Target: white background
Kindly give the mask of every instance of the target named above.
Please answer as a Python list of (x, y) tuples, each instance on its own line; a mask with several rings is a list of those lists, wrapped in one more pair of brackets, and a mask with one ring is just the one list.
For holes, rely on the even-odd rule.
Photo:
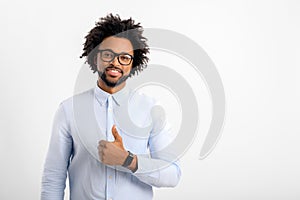
[[(0, 83), (1, 91), (0, 118), (0, 199), (39, 199), (42, 169), (49, 140), (53, 117), (59, 103), (72, 95), (76, 77), (83, 63), (80, 58), (84, 37), (98, 19), (111, 12), (120, 14), (122, 18), (132, 17), (146, 28), (165, 28), (184, 34), (199, 44), (208, 54), (216, 65), (224, 84), (227, 102), (226, 122), (222, 136), (213, 152), (204, 160), (198, 160), (200, 148), (203, 141), (203, 134), (199, 134), (194, 143), (182, 159), (182, 180), (175, 189), (155, 189), (155, 199), (244, 200), (248, 199), (267, 200), (293, 200), (300, 199), (300, 158), (300, 130), (299, 126), (300, 106), (300, 68), (300, 2), (295, 0), (267, 1), (223, 1), (219, 0), (203, 1), (190, 0), (180, 1), (169, 0), (137, 1), (65, 1), (39, 1), (35, 0), (21, 1), (2, 0), (0, 4), (0, 25), (1, 29), (0, 46)], [(207, 126), (203, 125), (200, 133), (204, 133)], [(209, 113), (208, 109), (204, 109), (202, 113)]]

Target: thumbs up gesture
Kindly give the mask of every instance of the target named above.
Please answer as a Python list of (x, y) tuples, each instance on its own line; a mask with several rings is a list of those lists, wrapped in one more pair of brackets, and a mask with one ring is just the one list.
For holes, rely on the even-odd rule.
[(105, 164), (110, 165), (122, 165), (128, 155), (128, 153), (125, 149), (123, 145), (122, 137), (119, 134), (117, 130), (115, 125), (113, 125), (112, 129), (112, 133), (115, 139), (115, 141), (111, 142), (103, 140), (99, 141), (98, 146), (98, 153), (100, 161)]
[(114, 140), (113, 144), (126, 151), (123, 145), (122, 137), (120, 136), (117, 130), (115, 125), (113, 125), (112, 129), (112, 133), (115, 139), (115, 142)]

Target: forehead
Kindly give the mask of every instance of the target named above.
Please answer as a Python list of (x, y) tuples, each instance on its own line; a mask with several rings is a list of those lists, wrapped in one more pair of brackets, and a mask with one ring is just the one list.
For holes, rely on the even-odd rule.
[(111, 36), (106, 38), (102, 41), (102, 42), (99, 47), (101, 49), (110, 49), (117, 53), (125, 52), (129, 53), (133, 53), (133, 47), (130, 41), (131, 40), (125, 39), (127, 38), (122, 38)]

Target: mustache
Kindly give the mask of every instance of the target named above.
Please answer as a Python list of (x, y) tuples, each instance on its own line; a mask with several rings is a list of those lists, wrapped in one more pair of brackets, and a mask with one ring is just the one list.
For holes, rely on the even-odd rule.
[(106, 66), (105, 71), (108, 70), (112, 70), (110, 69), (116, 70), (123, 74), (123, 70), (121, 68), (114, 66), (111, 65), (107, 67)]

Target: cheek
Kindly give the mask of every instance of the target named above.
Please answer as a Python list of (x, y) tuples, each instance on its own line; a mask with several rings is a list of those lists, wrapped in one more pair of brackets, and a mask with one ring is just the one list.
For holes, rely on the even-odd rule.
[(107, 67), (107, 64), (102, 61), (99, 57), (95, 57), (95, 61), (94, 59), (95, 63), (95, 64), (98, 70), (101, 71), (106, 67)]
[(126, 75), (130, 74), (130, 72), (132, 68), (132, 66), (128, 66), (125, 68), (124, 69), (125, 74), (128, 74)]

